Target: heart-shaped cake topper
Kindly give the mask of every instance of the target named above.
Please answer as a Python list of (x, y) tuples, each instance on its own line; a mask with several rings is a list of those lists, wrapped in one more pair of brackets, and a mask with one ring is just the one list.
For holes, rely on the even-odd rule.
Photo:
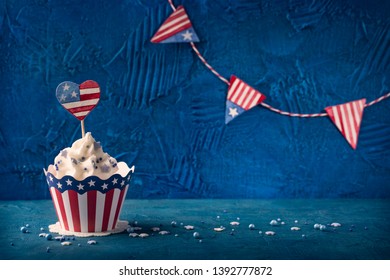
[(79, 85), (73, 82), (67, 81), (63, 82), (59, 84), (56, 90), (56, 96), (60, 104), (69, 112), (80, 121), (83, 121), (90, 112), (95, 108), (99, 101), (100, 97), (100, 88), (97, 82), (92, 80), (88, 80)]

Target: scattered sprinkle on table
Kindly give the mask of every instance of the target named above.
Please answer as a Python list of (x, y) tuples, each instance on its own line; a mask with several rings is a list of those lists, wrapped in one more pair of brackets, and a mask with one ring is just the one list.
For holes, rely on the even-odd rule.
[(140, 239), (141, 238), (144, 238), (149, 237), (149, 234), (145, 233), (143, 233), (139, 234)]
[(187, 225), (183, 227), (188, 230), (193, 230), (194, 228), (195, 227), (191, 225)]
[(301, 229), (298, 227), (291, 227), (291, 231), (298, 231)]
[(330, 226), (335, 227), (339, 227), (342, 225), (340, 223), (334, 222), (330, 224), (332, 225)]
[(62, 244), (60, 245), (65, 246), (69, 246), (73, 243), (69, 241), (64, 241), (60, 243)]
[(266, 230), (265, 235), (270, 236), (276, 235), (277, 234), (273, 231), (267, 231)]
[(233, 221), (229, 223), (231, 224), (230, 225), (234, 226), (238, 226), (240, 223), (237, 221)]
[(219, 232), (221, 232), (225, 230), (225, 227), (221, 226), (219, 227), (214, 228), (214, 231)]
[(97, 241), (93, 240), (88, 240), (87, 243), (89, 245), (93, 245), (97, 244)]

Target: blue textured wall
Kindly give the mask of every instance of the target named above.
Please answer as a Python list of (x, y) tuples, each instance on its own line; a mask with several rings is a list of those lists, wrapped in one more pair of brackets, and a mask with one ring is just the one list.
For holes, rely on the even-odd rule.
[[(150, 44), (149, 39), (172, 11), (166, 1), (57, 0), (49, 1), (0, 1), (0, 111), (0, 199), (40, 199), (49, 197), (42, 169), (52, 162), (59, 151), (80, 137), (79, 122), (60, 107), (55, 97), (56, 86), (65, 79), (79, 83), (89, 79), (97, 80), (103, 92), (101, 102), (86, 120), (86, 127), (112, 156), (136, 165), (136, 175), (127, 197), (153, 198), (158, 197), (262, 197), (294, 198), (331, 197), (390, 197), (390, 100), (365, 109), (357, 151), (352, 149), (328, 118), (304, 119), (282, 116), (257, 106), (225, 126), (224, 117), (227, 87), (203, 66), (187, 44)], [(325, 107), (366, 97), (369, 102), (390, 90), (390, 1), (369, 0), (251, 1), (216, 0), (186, 1), (176, 0), (175, 4), (184, 5), (202, 42), (197, 46), (209, 62), (225, 77), (235, 74), (265, 94), (269, 104), (281, 109), (303, 113), (321, 112)]]

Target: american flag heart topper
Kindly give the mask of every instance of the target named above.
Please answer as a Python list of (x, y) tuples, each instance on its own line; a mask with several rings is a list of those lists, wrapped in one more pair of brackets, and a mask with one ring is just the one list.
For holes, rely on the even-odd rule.
[(230, 81), (226, 103), (225, 120), (226, 124), (242, 113), (246, 111), (259, 104), (265, 100), (266, 96), (261, 93), (253, 88), (243, 81), (236, 77), (237, 76), (232, 75)]
[(56, 91), (56, 95), (57, 99), (62, 106), (70, 113), (80, 121), (84, 120), (89, 113), (96, 107), (100, 99), (100, 88), (98, 83), (92, 80), (88, 80), (79, 85), (73, 82), (67, 81), (60, 83), (57, 87)]
[(365, 108), (366, 99), (361, 99), (359, 100), (353, 101), (343, 104), (332, 106), (326, 107), (325, 110), (329, 117), (339, 130), (354, 150), (356, 149), (358, 140), (359, 132), (363, 114), (364, 106)]
[(151, 40), (152, 43), (180, 43), (199, 42), (199, 39), (192, 26), (192, 24), (183, 6), (179, 6), (166, 20), (160, 27)]

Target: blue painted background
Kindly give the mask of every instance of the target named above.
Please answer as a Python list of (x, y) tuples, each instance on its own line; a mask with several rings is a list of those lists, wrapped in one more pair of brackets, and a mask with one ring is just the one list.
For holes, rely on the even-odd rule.
[[(225, 126), (224, 119), (227, 86), (208, 71), (187, 44), (153, 44), (148, 41), (172, 11), (166, 1), (57, 0), (13, 1), (0, 2), (0, 163), (0, 199), (40, 199), (49, 197), (42, 169), (51, 163), (62, 148), (70, 146), (80, 135), (79, 122), (62, 109), (55, 97), (56, 86), (65, 79), (80, 83), (90, 78), (101, 84), (102, 96), (100, 104), (86, 119), (86, 127), (110, 155), (137, 166), (130, 198), (236, 198), (365, 198), (390, 197), (390, 100), (365, 109), (357, 151), (353, 150), (328, 118), (305, 119), (282, 116), (257, 106)], [(370, 101), (390, 91), (390, 1), (368, 0), (253, 1), (213, 0), (194, 1), (176, 0), (175, 5), (184, 4), (201, 41), (197, 46), (209, 62), (226, 78), (234, 74), (267, 95), (267, 103), (284, 110), (302, 113), (318, 113), (326, 107), (366, 97)]]

